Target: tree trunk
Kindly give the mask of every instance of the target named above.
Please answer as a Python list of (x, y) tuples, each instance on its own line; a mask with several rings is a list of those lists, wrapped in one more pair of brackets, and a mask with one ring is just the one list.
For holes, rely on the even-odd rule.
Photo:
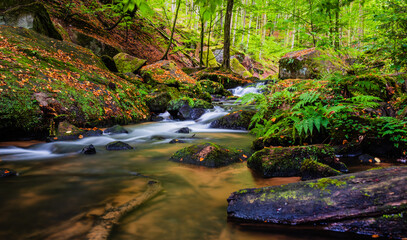
[(179, 0), (177, 0), (176, 4), (176, 10), (175, 17), (174, 17), (172, 29), (170, 38), (169, 43), (169, 44), (166, 51), (161, 59), (161, 60), (168, 59), (168, 54), (170, 50), (173, 40), (174, 33), (175, 31), (176, 23), (178, 15), (179, 9), (180, 9), (181, 1)]
[(204, 31), (205, 23), (202, 15), (201, 17), (201, 26), (200, 43), (200, 51), (199, 60), (200, 58), (199, 64), (200, 69), (203, 65), (203, 55), (204, 35)]
[(206, 62), (206, 66), (209, 67), (209, 57), (210, 53), (209, 55), (210, 49), (210, 41), (211, 37), (212, 23), (213, 19), (211, 17), (209, 25), (208, 37), (207, 50)]
[(225, 17), (224, 37), (223, 60), (222, 65), (222, 69), (223, 68), (227, 70), (230, 70), (230, 39), (231, 25), (231, 21), (233, 8), (234, 0), (227, 0), (227, 5)]

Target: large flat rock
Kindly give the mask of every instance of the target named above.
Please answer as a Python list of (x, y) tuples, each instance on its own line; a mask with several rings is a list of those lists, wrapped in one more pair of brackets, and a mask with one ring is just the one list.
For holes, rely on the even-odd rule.
[(299, 225), (304, 224), (319, 224), (324, 223), (325, 229), (336, 231), (346, 231), (379, 236), (401, 238), (407, 236), (407, 223), (405, 214), (407, 207), (407, 167), (392, 167), (390, 168), (368, 171), (322, 179), (295, 183), (285, 185), (253, 189), (245, 189), (232, 193), (228, 200), (228, 219), (259, 223)]

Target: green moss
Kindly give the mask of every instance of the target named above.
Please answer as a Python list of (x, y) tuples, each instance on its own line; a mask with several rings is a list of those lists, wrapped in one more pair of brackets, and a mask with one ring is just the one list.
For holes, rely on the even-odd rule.
[[(2, 36), (1, 45), (10, 44), (13, 48), (0, 48), (0, 53), (11, 60), (1, 60), (0, 79), (5, 82), (0, 88), (0, 122), (1, 130), (12, 129), (36, 135), (40, 132), (47, 132), (53, 120), (62, 116), (75, 125), (81, 127), (89, 127), (129, 123), (139, 121), (148, 117), (148, 110), (143, 99), (146, 92), (145, 87), (141, 84), (136, 82), (129, 82), (108, 72), (101, 61), (86, 49), (67, 43), (57, 41), (28, 30), (1, 26), (0, 32)], [(43, 94), (45, 103), (37, 101), (34, 93)]]
[(313, 182), (306, 184), (312, 188), (314, 188), (318, 189), (322, 191), (325, 191), (329, 193), (331, 192), (331, 190), (326, 188), (331, 186), (335, 186), (338, 187), (338, 188), (347, 184), (346, 181), (336, 180), (338, 179), (326, 178), (322, 178), (317, 181), (318, 182)]
[(129, 54), (124, 53), (120, 53), (116, 55), (113, 58), (116, 64), (116, 66), (119, 72), (123, 73), (132, 72), (138, 71), (146, 62), (146, 60), (136, 58), (136, 57), (128, 55)]
[(219, 167), (223, 166), (240, 161), (240, 152), (235, 149), (231, 148), (226, 148), (221, 146), (214, 143), (207, 142), (207, 143), (191, 145), (178, 151), (171, 156), (170, 160), (176, 162), (198, 165), (209, 167)]
[(238, 60), (239, 59), (233, 58), (231, 61), (231, 68), (234, 73), (238, 74), (244, 78), (248, 78), (253, 76), (252, 75)]
[[(206, 67), (213, 68), (219, 67), (220, 65), (216, 60), (216, 59), (212, 51), (212, 50), (209, 49), (209, 58), (208, 55), (208, 50), (206, 49), (204, 49), (203, 54), (203, 61)], [(208, 58), (208, 62), (207, 60)]]

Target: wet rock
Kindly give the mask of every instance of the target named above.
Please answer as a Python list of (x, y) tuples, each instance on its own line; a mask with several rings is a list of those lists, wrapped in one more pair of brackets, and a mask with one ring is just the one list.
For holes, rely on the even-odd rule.
[(220, 71), (215, 71), (203, 70), (193, 74), (194, 77), (198, 80), (210, 80), (212, 81), (221, 83), (224, 87), (224, 88), (229, 89), (234, 88), (239, 86), (243, 86), (248, 84), (253, 83), (253, 81), (242, 77), (241, 76), (234, 73), (233, 74), (229, 73), (225, 73)]
[(170, 86), (178, 86), (182, 83), (189, 84), (196, 84), (196, 80), (189, 76), (179, 68), (177, 66), (175, 62), (167, 60), (163, 60), (153, 64), (145, 66), (140, 70), (141, 75), (145, 81), (149, 84), (153, 85), (160, 84), (164, 84)]
[(187, 134), (191, 132), (193, 130), (189, 129), (191, 128), (186, 127), (182, 128), (176, 131), (176, 133), (180, 133)]
[[(334, 157), (334, 149), (327, 145), (311, 145), (309, 146), (281, 147), (274, 147), (266, 148), (255, 153), (249, 158), (247, 163), (248, 167), (258, 174), (264, 177), (279, 177), (302, 176), (301, 168), (305, 160), (311, 158), (319, 163), (327, 165), (322, 167), (315, 164), (309, 166), (305, 165), (303, 171), (306, 175), (304, 178), (312, 177), (317, 175), (315, 171), (319, 169), (322, 171), (327, 172), (327, 167), (334, 168), (328, 171), (330, 173), (338, 173), (333, 169), (347, 171), (346, 166)], [(322, 175), (326, 173), (317, 173)]]
[(229, 129), (244, 130), (248, 130), (249, 128), (250, 122), (255, 113), (254, 111), (242, 110), (234, 112), (233, 112), (226, 115), (217, 120), (216, 120), (210, 124), (210, 128), (220, 128)]
[(185, 141), (177, 139), (173, 139), (168, 143), (172, 144), (181, 143), (187, 143)]
[(162, 121), (165, 119), (163, 117), (156, 115), (152, 115), (150, 119), (150, 121), (157, 122)]
[(128, 144), (120, 141), (114, 141), (116, 142), (112, 142), (106, 145), (106, 150), (111, 151), (126, 150), (130, 150), (134, 148), (132, 147)]
[(117, 68), (119, 72), (124, 73), (130, 72), (134, 73), (138, 71), (145, 65), (147, 61), (142, 59), (139, 59), (135, 57), (125, 53), (119, 53), (113, 57), (114, 60)]
[(50, 141), (66, 141), (75, 140), (83, 138), (86, 133), (86, 131), (77, 127), (66, 121), (62, 121), (64, 122), (60, 122), (57, 129), (56, 136), (53, 138), (49, 138)]
[(377, 163), (381, 161), (379, 159), (372, 156), (368, 154), (363, 154), (359, 156), (358, 159), (359, 159), (361, 163)]
[(82, 153), (88, 155), (92, 154), (96, 154), (96, 150), (94, 146), (92, 144), (88, 146), (83, 148), (81, 152)]
[(182, 149), (178, 151), (171, 156), (170, 161), (183, 163), (196, 165), (208, 167), (220, 167), (228, 165), (234, 163), (238, 162), (243, 161), (243, 157), (241, 155), (239, 151), (232, 149), (228, 149), (216, 144), (212, 143), (204, 143), (202, 144), (196, 144)]
[(86, 137), (92, 137), (101, 136), (103, 135), (103, 131), (99, 129), (93, 130), (94, 129), (90, 130), (89, 130), (85, 132), (83, 136)]
[[(323, 60), (319, 57), (322, 55), (320, 50), (316, 50), (315, 48), (307, 49), (288, 53), (282, 57), (279, 61), (279, 79), (311, 79), (318, 78), (322, 73), (326, 73), (331, 72), (337, 70), (342, 70), (346, 65), (345, 61), (343, 61), (339, 58), (335, 57), (330, 60)], [(330, 56), (333, 54), (327, 52), (323, 55)], [(335, 59), (336, 63), (333, 59)]]
[(301, 224), (320, 225), (327, 230), (336, 231), (347, 231), (360, 234), (375, 235), (401, 239), (407, 235), (407, 222), (404, 214), (406, 210), (405, 204), (406, 200), (405, 193), (407, 189), (407, 167), (393, 167), (382, 169), (355, 173), (309, 181), (293, 183), (284, 185), (254, 189), (243, 189), (231, 194), (228, 200), (228, 219), (252, 223), (297, 225)]
[(117, 134), (126, 133), (127, 135), (128, 131), (125, 128), (119, 125), (115, 125), (115, 126), (105, 129), (104, 132), (106, 134)]
[(205, 112), (206, 110), (204, 109), (210, 109), (214, 106), (210, 103), (200, 99), (180, 98), (178, 99), (172, 100), (168, 103), (168, 107), (167, 110), (173, 118), (173, 119), (188, 120), (195, 120), (202, 116)]
[(0, 25), (6, 25), (16, 27), (20, 27), (33, 30), (39, 33), (54, 39), (62, 40), (61, 36), (55, 28), (53, 24), (45, 7), (41, 3), (35, 2), (25, 5), (21, 5), (12, 3), (7, 10), (0, 12)]
[(0, 168), (0, 178), (11, 177), (13, 176), (17, 176), (17, 172), (13, 170), (5, 168)]
[(155, 92), (147, 96), (146, 101), (147, 105), (149, 108), (151, 112), (158, 113), (163, 113), (166, 111), (168, 104), (171, 100), (172, 99), (170, 93), (165, 91), (163, 92)]
[(224, 86), (220, 83), (209, 80), (201, 80), (199, 82), (205, 92), (208, 92), (209, 94), (221, 96), (232, 96), (232, 93), (224, 88)]

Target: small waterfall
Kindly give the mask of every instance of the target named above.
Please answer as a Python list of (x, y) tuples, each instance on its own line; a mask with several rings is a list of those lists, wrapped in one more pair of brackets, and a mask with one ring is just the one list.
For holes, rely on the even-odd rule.
[(253, 93), (260, 93), (260, 92), (262, 88), (265, 84), (265, 82), (257, 82), (259, 83), (248, 85), (250, 86), (242, 87), (237, 87), (233, 89), (230, 89), (230, 90), (234, 96), (240, 97), (246, 95), (244, 94)]
[[(114, 141), (122, 141), (134, 146), (145, 143), (158, 144), (164, 144), (176, 138), (183, 139), (187, 141), (193, 141), (195, 133), (232, 132), (246, 132), (244, 131), (209, 128), (210, 123), (229, 113), (225, 109), (219, 106), (215, 106), (215, 108), (208, 111), (195, 121), (192, 120), (182, 121), (171, 120), (168, 112), (159, 115), (164, 119), (159, 122), (146, 123), (124, 126), (130, 132), (127, 134), (120, 134), (106, 135), (94, 137), (89, 137), (72, 141), (65, 141), (39, 144), (31, 146), (27, 148), (12, 147), (0, 148), (0, 156), (3, 161), (33, 160), (56, 158), (79, 153), (83, 147), (93, 144), (97, 149), (97, 151), (105, 151), (105, 145)], [(185, 127), (191, 128), (191, 133), (187, 134), (176, 133), (176, 131)]]

